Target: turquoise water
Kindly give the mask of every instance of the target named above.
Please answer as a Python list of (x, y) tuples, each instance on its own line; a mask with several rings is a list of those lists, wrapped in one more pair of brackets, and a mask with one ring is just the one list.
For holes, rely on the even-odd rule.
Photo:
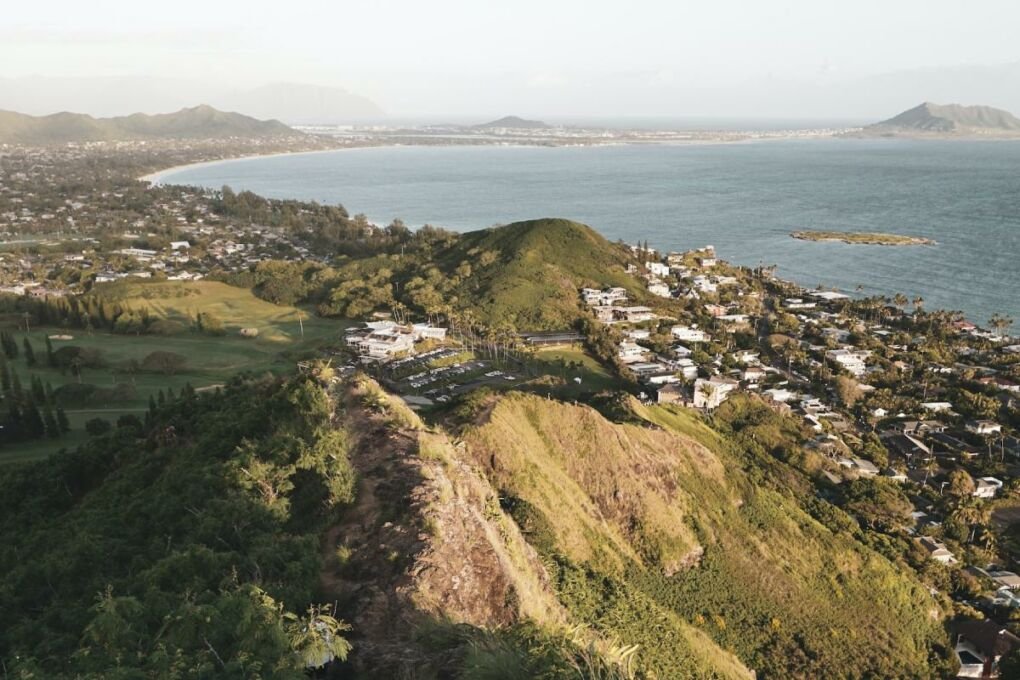
[[(745, 265), (776, 264), (779, 275), (807, 286), (825, 285), (853, 293), (861, 285), (866, 293), (921, 295), (928, 308), (958, 309), (982, 324), (994, 312), (1007, 313), (1020, 323), (1020, 143), (1000, 142), (823, 139), (691, 146), (631, 146), (547, 148), (525, 147), (387, 147), (231, 161), (165, 174), (163, 182), (252, 190), (265, 196), (342, 203), (352, 214), (363, 213), (378, 224), (399, 217), (412, 227), (427, 223), (463, 231), (542, 216), (568, 217), (589, 224), (611, 239), (641, 240), (668, 251), (714, 244), (721, 257)], [(887, 247), (805, 242), (792, 239), (788, 232), (799, 229), (894, 232), (936, 239), (937, 246)]]

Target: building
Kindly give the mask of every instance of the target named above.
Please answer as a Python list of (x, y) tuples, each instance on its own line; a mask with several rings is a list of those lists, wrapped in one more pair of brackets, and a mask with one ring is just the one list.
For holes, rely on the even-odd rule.
[(661, 386), (657, 391), (657, 402), (661, 404), (669, 403), (680, 404), (687, 404), (687, 400), (684, 388), (677, 383), (671, 383)]
[(836, 349), (826, 351), (825, 357), (853, 375), (857, 377), (863, 376), (867, 370), (865, 362), (870, 355), (870, 351), (866, 350)]
[(980, 435), (987, 435), (1001, 433), (1002, 429), (1001, 425), (991, 420), (977, 420), (973, 421), (968, 421), (965, 426), (968, 432)]
[(999, 678), (998, 664), (1002, 658), (1012, 653), (1020, 644), (1020, 638), (1012, 634), (1003, 626), (993, 621), (987, 620), (965, 620), (951, 624), (950, 630), (954, 638), (954, 649), (960, 664), (957, 678)]
[(654, 313), (651, 308), (644, 306), (630, 306), (628, 307), (614, 307), (612, 311), (614, 320), (617, 321), (635, 323), (652, 320), (656, 318)]
[(625, 288), (619, 287), (613, 287), (602, 290), (586, 288), (581, 290), (582, 298), (587, 306), (610, 306), (627, 300), (627, 292)]
[(691, 327), (682, 325), (678, 325), (671, 328), (671, 334), (682, 342), (707, 342), (711, 339), (704, 331), (695, 327)]
[(693, 397), (693, 405), (697, 408), (701, 408), (711, 410), (716, 408), (723, 403), (734, 390), (739, 386), (736, 381), (719, 377), (708, 379), (699, 379), (695, 381)]
[(659, 262), (650, 261), (645, 263), (646, 268), (653, 276), (660, 277), (665, 277), (670, 274), (669, 265)]
[(1003, 486), (1003, 481), (993, 477), (982, 477), (974, 480), (975, 484), (975, 489), (972, 495), (975, 497), (988, 499), (995, 498), (1001, 490)]
[(958, 561), (953, 554), (944, 544), (931, 537), (922, 537), (919, 541), (920, 545), (928, 552), (929, 559), (948, 565), (956, 564)]
[(618, 351), (618, 357), (621, 362), (625, 364), (632, 364), (646, 361), (650, 354), (649, 350), (642, 346), (632, 342), (624, 342), (620, 344)]
[(659, 297), (667, 298), (671, 297), (671, 291), (668, 285), (660, 281), (656, 281), (648, 284), (648, 292)]

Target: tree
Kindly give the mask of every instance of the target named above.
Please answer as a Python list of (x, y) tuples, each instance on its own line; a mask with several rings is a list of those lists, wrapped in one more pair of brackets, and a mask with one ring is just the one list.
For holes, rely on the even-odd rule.
[(94, 418), (89, 420), (85, 424), (85, 431), (91, 436), (96, 437), (101, 436), (109, 432), (113, 428), (110, 422), (101, 418)]
[(1006, 335), (1014, 320), (1008, 316), (995, 313), (989, 320), (988, 325), (995, 331), (997, 335), (1001, 336)]
[(349, 625), (333, 617), (327, 605), (313, 605), (308, 608), (306, 616), (300, 617), (289, 612), (284, 613), (285, 627), (290, 645), (299, 658), (299, 668), (318, 668), (334, 660), (345, 661), (352, 648), (351, 644), (340, 634), (351, 629)]
[(893, 531), (910, 523), (913, 507), (906, 495), (893, 483), (883, 479), (873, 478), (861, 478), (850, 483), (846, 490), (846, 509), (856, 515), (874, 529)]
[(61, 433), (61, 429), (52, 409), (48, 404), (45, 404), (42, 412), (45, 434), (51, 438), (55, 438), (59, 437)]
[(847, 376), (840, 375), (835, 378), (835, 389), (838, 397), (841, 403), (848, 408), (852, 408), (856, 402), (860, 399), (863, 393), (857, 381)]
[(52, 342), (48, 335), (45, 340), (46, 349), (47, 357), (47, 364), (51, 367), (55, 367), (54, 352)]
[(949, 474), (948, 494), (958, 500), (970, 497), (974, 494), (975, 485), (971, 476), (965, 470), (955, 470)]
[(183, 369), (187, 362), (186, 357), (173, 352), (161, 350), (157, 350), (148, 354), (143, 360), (141, 365), (144, 370), (161, 372), (167, 375), (172, 375)]
[(34, 367), (37, 363), (34, 351), (31, 343), (28, 337), (24, 337), (23, 342), (24, 354), (26, 362), (29, 367)]
[(57, 406), (56, 411), (56, 418), (59, 429), (61, 433), (68, 433), (71, 429), (69, 420), (62, 406)]

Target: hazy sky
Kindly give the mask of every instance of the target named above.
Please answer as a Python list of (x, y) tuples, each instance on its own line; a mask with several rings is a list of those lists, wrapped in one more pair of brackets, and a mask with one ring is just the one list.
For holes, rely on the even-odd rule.
[[(513, 108), (519, 113), (578, 115), (601, 105), (609, 115), (754, 115), (769, 90), (784, 98), (799, 88), (818, 90), (886, 73), (940, 67), (1020, 63), (1020, 3), (1015, 0), (861, 0), (837, 3), (822, 0), (696, 1), (519, 0), (494, 3), (481, 0), (263, 1), (229, 2), (180, 0), (170, 3), (112, 0), (8, 2), (0, 13), (0, 77), (157, 76), (254, 86), (278, 80), (340, 86), (371, 97), (391, 114), (464, 114)], [(784, 109), (772, 106), (768, 112), (782, 116)], [(1015, 93), (1020, 83), (1002, 83)]]

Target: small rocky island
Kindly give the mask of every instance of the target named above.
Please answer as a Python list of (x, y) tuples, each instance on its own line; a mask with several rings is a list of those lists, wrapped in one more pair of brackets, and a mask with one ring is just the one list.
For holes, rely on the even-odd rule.
[(795, 231), (790, 234), (795, 239), (824, 242), (830, 241), (850, 244), (871, 245), (935, 245), (935, 241), (927, 238), (895, 234), (864, 232), (815, 231)]

